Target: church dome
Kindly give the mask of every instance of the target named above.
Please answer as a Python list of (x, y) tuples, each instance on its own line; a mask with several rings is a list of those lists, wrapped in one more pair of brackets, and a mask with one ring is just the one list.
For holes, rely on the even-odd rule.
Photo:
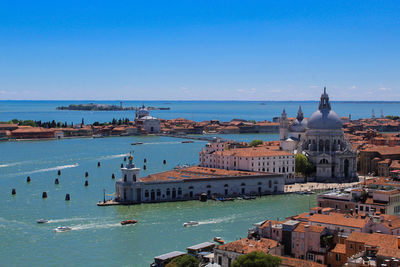
[(308, 121), (308, 125), (307, 125), (309, 129), (324, 129), (329, 130), (342, 129), (342, 122), (339, 116), (332, 110), (331, 111), (331, 106), (329, 102), (329, 97), (327, 93), (326, 92), (326, 88), (324, 88), (324, 92), (321, 96), (321, 99), (319, 105), (319, 109), (313, 113), (310, 117)]
[(308, 121), (308, 128), (311, 129), (341, 129), (342, 127), (342, 122), (338, 115), (332, 110), (322, 109), (324, 110), (318, 110), (314, 112), (311, 116)]
[(291, 124), (289, 128), (291, 132), (305, 132), (307, 128), (307, 121), (308, 120), (304, 119), (300, 121), (297, 119), (291, 123)]
[(305, 132), (307, 128), (307, 121), (308, 120), (304, 119), (303, 113), (300, 105), (299, 108), (297, 115), (296, 120), (293, 121), (290, 126), (289, 129), (291, 132)]

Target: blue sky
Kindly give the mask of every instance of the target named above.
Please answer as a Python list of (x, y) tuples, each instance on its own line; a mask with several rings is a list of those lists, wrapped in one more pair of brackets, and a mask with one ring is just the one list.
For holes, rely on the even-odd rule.
[(304, 1), (193, 1), (1, 1), (0, 6), (0, 99), (147, 100), (301, 100), (318, 99), (325, 84), (332, 100), (400, 100), (400, 4), (396, 1), (326, 1), (322, 0)]

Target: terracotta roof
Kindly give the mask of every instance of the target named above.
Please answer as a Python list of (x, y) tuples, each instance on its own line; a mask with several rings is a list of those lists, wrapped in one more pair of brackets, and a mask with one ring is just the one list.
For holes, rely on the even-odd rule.
[[(326, 228), (327, 227), (312, 225), (308, 225), (309, 231), (311, 232), (322, 233)], [(294, 230), (294, 232), (305, 232), (305, 230), (307, 223), (303, 222), (302, 221)]]
[(344, 244), (336, 244), (335, 248), (330, 252), (335, 253), (346, 254), (346, 245)]
[(282, 260), (280, 266), (300, 267), (323, 267), (327, 265), (320, 264), (315, 262), (309, 261), (293, 258), (279, 256)]
[(394, 147), (386, 146), (369, 146), (363, 151), (370, 152), (376, 152), (382, 155), (393, 155), (400, 154), (400, 146), (392, 146)]
[(386, 257), (388, 257), (392, 258), (393, 257), (399, 259), (400, 257), (400, 250), (398, 249), (384, 248), (380, 248), (377, 253), (377, 256)]
[(18, 133), (47, 133), (54, 132), (54, 130), (52, 129), (48, 129), (37, 127), (23, 127), (19, 126), (18, 129), (12, 131), (13, 134)]
[(391, 235), (376, 233), (369, 234), (369, 233), (354, 232), (350, 234), (350, 235), (347, 239), (347, 241), (352, 242), (356, 242), (371, 246), (376, 246), (382, 248), (398, 249), (398, 237), (394, 235)]
[(218, 247), (218, 249), (223, 250), (231, 251), (239, 253), (246, 254), (256, 251), (261, 251), (265, 253), (269, 253), (269, 250), (278, 246), (278, 242), (274, 240), (265, 238), (261, 238), (260, 240), (256, 240), (245, 238), (239, 240), (222, 245)]
[(238, 176), (236, 177), (257, 176), (276, 176), (276, 174), (270, 174), (263, 172), (254, 172), (244, 171), (228, 170), (213, 168), (199, 167), (191, 167), (168, 171), (149, 175), (140, 179), (141, 182), (169, 181), (173, 181), (191, 179), (201, 179), (216, 178), (233, 177)]
[(368, 220), (369, 219), (365, 219), (346, 217), (346, 214), (338, 213), (330, 213), (329, 215), (321, 214), (315, 214), (309, 217), (308, 219), (310, 222), (327, 224), (332, 225), (345, 226), (349, 227), (360, 228), (360, 229), (364, 227)]
[(281, 221), (270, 220), (265, 221), (263, 224), (261, 224), (259, 228), (264, 229), (262, 228), (267, 228), (269, 226), (269, 222), (271, 222), (271, 225), (279, 224), (283, 224), (282, 223)]

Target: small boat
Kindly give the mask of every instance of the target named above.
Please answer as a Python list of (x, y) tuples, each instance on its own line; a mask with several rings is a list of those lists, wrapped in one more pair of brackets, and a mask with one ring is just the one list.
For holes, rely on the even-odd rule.
[(182, 143), (194, 143), (194, 141), (190, 140), (186, 140), (184, 141), (180, 142)]
[(144, 143), (142, 142), (133, 142), (135, 143), (131, 143), (131, 145), (140, 145)]
[(72, 228), (67, 226), (60, 226), (62, 227), (58, 227), (53, 230), (56, 232), (64, 232), (72, 230)]
[(213, 240), (218, 243), (223, 244), (226, 242), (220, 237), (214, 237), (214, 239)]
[(40, 219), (36, 221), (38, 222), (36, 223), (43, 224), (48, 222), (48, 220), (44, 219)]
[(91, 136), (94, 138), (103, 138), (104, 136), (100, 134), (95, 134)]
[(135, 224), (139, 221), (135, 220), (123, 220), (125, 221), (121, 221), (121, 225)]
[(191, 221), (183, 223), (183, 225), (184, 227), (191, 226), (199, 225), (199, 222), (195, 221)]

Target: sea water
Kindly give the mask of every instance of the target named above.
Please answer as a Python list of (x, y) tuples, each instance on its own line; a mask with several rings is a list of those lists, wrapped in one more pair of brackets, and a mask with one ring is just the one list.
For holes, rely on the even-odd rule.
[[(168, 107), (172, 109), (168, 110), (159, 110), (151, 111), (151, 115), (163, 119), (171, 119), (180, 117), (196, 121), (211, 120), (229, 121), (235, 118), (240, 119), (262, 121), (271, 119), (280, 115), (284, 107), (289, 117), (295, 117), (299, 106), (301, 106), (305, 117), (309, 117), (318, 107), (318, 101), (167, 101), (124, 101), (122, 106), (140, 106), (143, 104), (147, 106), (160, 107)], [(34, 120), (64, 122), (77, 124), (81, 122), (83, 117), (85, 123), (102, 122), (110, 122), (114, 118), (129, 118), (133, 120), (135, 115), (135, 111), (85, 111), (57, 110), (57, 106), (67, 106), (70, 104), (85, 104), (90, 103), (119, 105), (120, 101), (0, 101), (0, 121), (7, 121), (15, 118), (25, 120), (29, 119)], [(352, 119), (365, 118), (371, 117), (373, 108), (377, 117), (381, 116), (381, 110), (384, 115), (399, 115), (400, 106), (400, 102), (338, 102), (332, 101), (332, 108), (342, 117), (351, 115)]]
[[(103, 198), (103, 189), (108, 194), (114, 193), (115, 180), (110, 179), (113, 173), (120, 178), (120, 166), (129, 151), (133, 153), (135, 163), (141, 170), (141, 176), (156, 172), (169, 170), (178, 165), (198, 163), (198, 152), (206, 143), (202, 141), (182, 144), (180, 139), (154, 136), (137, 137), (87, 138), (44, 141), (24, 141), (0, 142), (0, 266), (149, 266), (155, 256), (175, 250), (185, 251), (188, 246), (211, 240), (215, 236), (220, 236), (229, 242), (245, 236), (254, 223), (267, 219), (283, 218), (306, 211), (316, 203), (315, 195), (288, 195), (266, 196), (250, 201), (217, 202), (209, 201), (205, 203), (197, 201), (121, 206), (97, 207), (96, 203)], [(137, 106), (142, 104), (158, 107), (170, 107), (172, 110), (152, 111), (153, 116), (168, 119), (182, 117), (198, 121), (216, 119), (227, 121), (236, 118), (251, 120), (269, 120), (279, 115), (284, 107), (289, 116), (295, 116), (300, 104), (307, 118), (317, 107), (317, 102), (185, 101), (125, 101), (124, 106)], [(80, 123), (83, 117), (86, 123), (110, 121), (114, 118), (134, 117), (134, 111), (57, 111), (56, 106), (89, 103), (94, 101), (0, 101), (0, 121), (7, 121), (15, 118), (47, 121), (51, 120)], [(398, 115), (400, 102), (333, 102), (332, 107), (341, 117), (351, 114), (352, 118), (370, 117), (372, 108), (379, 117), (381, 108), (385, 115)], [(279, 139), (278, 134), (245, 134), (241, 135), (221, 135), (227, 139), (246, 141), (261, 139), (266, 141)], [(55, 233), (53, 229), (59, 226), (72, 226), (71, 232)], [(186, 228), (181, 225), (190, 220), (200, 221), (200, 226)], [(139, 224), (120, 226), (120, 220), (137, 219)], [(49, 219), (48, 224), (37, 224), (36, 220), (42, 218)], [(119, 104), (119, 101), (96, 101), (102, 104)], [(89, 173), (89, 186), (85, 187), (85, 172)], [(132, 142), (143, 142), (143, 145), (131, 146)], [(64, 201), (67, 193), (71, 195), (71, 201)], [(47, 192), (48, 198), (42, 199), (42, 192)], [(16, 188), (16, 196), (11, 195), (12, 188)], [(31, 177), (31, 183), (26, 182), (27, 175)], [(56, 177), (60, 182), (58, 186), (54, 182)], [(147, 169), (143, 170), (145, 158)], [(61, 176), (56, 174), (61, 169)], [(101, 167), (96, 166), (100, 160)]]
[[(0, 142), (0, 257), (2, 266), (149, 266), (155, 256), (176, 250), (184, 251), (188, 246), (207, 241), (212, 241), (214, 236), (220, 236), (229, 242), (245, 236), (254, 223), (267, 219), (282, 218), (305, 211), (311, 206), (315, 205), (315, 196), (293, 195), (266, 196), (249, 201), (217, 202), (209, 201), (205, 203), (196, 201), (118, 206), (99, 207), (95, 204), (103, 198), (103, 189), (108, 194), (114, 193), (115, 180), (111, 178), (113, 172), (120, 179), (120, 165), (127, 153), (132, 152), (136, 166), (142, 168), (141, 175), (168, 170), (178, 165), (198, 163), (198, 153), (205, 144), (202, 140), (184, 144), (181, 139), (165, 137), (149, 136), (145, 137), (119, 137), (92, 139), (88, 138), (45, 141), (30, 141)], [(274, 140), (279, 137), (275, 134), (248, 134), (244, 135), (228, 135), (230, 139), (249, 141), (255, 139)], [(56, 233), (53, 229), (59, 226), (68, 226), (72, 228), (70, 232)], [(183, 223), (191, 220), (199, 221), (201, 225), (193, 227), (182, 227)], [(127, 219), (137, 219), (139, 224), (122, 226), (120, 222)], [(37, 224), (36, 220), (42, 218), (49, 220), (47, 224)], [(71, 201), (65, 201), (65, 196), (68, 192), (71, 196)], [(131, 146), (131, 142), (143, 142), (142, 145)], [(43, 191), (48, 193), (48, 198), (42, 199)], [(16, 188), (16, 195), (12, 196), (10, 191)], [(31, 183), (26, 182), (27, 175), (31, 177)], [(85, 180), (89, 181), (89, 187), (84, 186)], [(54, 182), (56, 177), (60, 182), (58, 186)], [(89, 178), (85, 178), (85, 171), (89, 172)], [(147, 169), (143, 170), (145, 158)], [(101, 162), (101, 167), (97, 167), (97, 162)], [(62, 170), (59, 177), (57, 171)], [(163, 164), (164, 159), (168, 162)]]

